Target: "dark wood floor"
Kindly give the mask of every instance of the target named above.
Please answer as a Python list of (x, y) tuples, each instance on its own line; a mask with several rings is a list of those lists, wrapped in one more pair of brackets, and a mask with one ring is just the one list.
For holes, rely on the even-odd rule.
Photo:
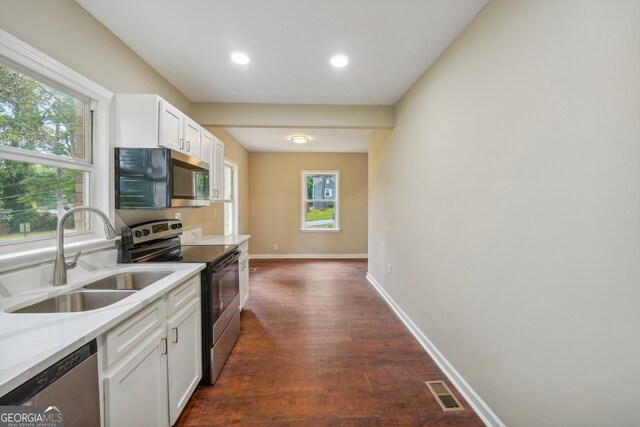
[(251, 297), (242, 314), (242, 334), (215, 385), (197, 389), (178, 422), (178, 426), (224, 426), (233, 425), (268, 426), (483, 426), (481, 421), (457, 392), (456, 396), (466, 408), (465, 412), (444, 413), (425, 385), (425, 380), (444, 380), (452, 387), (438, 368), (365, 278), (367, 264), (362, 260), (251, 260), (251, 266), (258, 269), (250, 274)]

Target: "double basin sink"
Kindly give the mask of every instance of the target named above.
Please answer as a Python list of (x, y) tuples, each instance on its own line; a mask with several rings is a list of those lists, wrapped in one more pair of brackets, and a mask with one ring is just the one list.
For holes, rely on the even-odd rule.
[(88, 311), (103, 308), (115, 303), (156, 282), (173, 273), (172, 271), (137, 271), (131, 272), (117, 273), (84, 285), (81, 290), (77, 290), (62, 294), (13, 311), (13, 313), (63, 313)]

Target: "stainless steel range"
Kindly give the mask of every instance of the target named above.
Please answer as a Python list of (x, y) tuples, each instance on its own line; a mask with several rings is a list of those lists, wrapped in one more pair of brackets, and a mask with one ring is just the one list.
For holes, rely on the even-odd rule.
[(182, 223), (178, 220), (158, 220), (122, 228), (121, 249), (119, 253), (119, 262), (128, 263), (157, 262), (189, 262), (204, 263), (208, 266), (201, 272), (201, 284), (203, 355), (203, 373), (202, 384), (214, 384), (240, 333), (240, 321), (239, 272), (238, 259), (241, 253), (236, 245), (197, 246), (181, 245), (179, 236), (182, 232)]

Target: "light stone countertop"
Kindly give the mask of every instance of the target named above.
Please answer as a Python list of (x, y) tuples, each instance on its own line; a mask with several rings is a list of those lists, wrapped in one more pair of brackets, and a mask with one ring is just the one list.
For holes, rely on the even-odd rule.
[[(147, 263), (143, 264), (117, 264), (104, 268), (80, 279), (70, 280), (70, 284), (58, 287), (50, 285), (28, 290), (23, 293), (0, 299), (0, 396), (4, 395), (83, 345), (109, 330), (141, 309), (170, 291), (189, 278), (197, 274), (204, 268), (205, 264), (179, 263)], [(80, 288), (88, 283), (116, 273), (128, 271), (173, 271), (170, 275), (114, 304), (100, 309), (74, 313), (33, 314), (8, 312), (54, 296)]]
[(243, 243), (251, 238), (251, 235), (219, 235), (191, 236), (187, 236), (183, 235), (182, 244), (187, 245), (209, 245), (213, 246), (222, 245), (238, 245)]

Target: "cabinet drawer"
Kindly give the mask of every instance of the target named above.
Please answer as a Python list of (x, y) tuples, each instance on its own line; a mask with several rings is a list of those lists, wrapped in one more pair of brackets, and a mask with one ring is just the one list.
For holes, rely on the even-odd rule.
[(106, 367), (113, 365), (119, 359), (128, 352), (135, 348), (147, 336), (158, 330), (164, 330), (165, 326), (165, 315), (163, 301), (160, 299), (148, 307), (125, 321), (106, 334), (105, 345), (105, 361)]
[(199, 274), (189, 279), (183, 284), (168, 294), (167, 301), (167, 315), (170, 316), (194, 298), (199, 298), (200, 288), (200, 276)]

